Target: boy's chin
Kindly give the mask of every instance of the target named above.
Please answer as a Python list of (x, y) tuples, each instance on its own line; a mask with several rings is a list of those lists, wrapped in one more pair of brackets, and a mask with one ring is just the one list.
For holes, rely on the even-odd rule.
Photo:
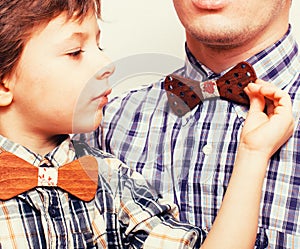
[(92, 132), (98, 128), (99, 127), (102, 120), (102, 112), (101, 115), (96, 115), (94, 119), (95, 120), (89, 120), (89, 122), (82, 122), (84, 120), (81, 120), (81, 122), (74, 122), (72, 128), (72, 132), (73, 134), (86, 133)]

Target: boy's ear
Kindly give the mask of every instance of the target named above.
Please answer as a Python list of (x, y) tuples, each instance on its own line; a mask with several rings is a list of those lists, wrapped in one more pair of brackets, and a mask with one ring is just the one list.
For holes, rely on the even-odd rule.
[(0, 82), (0, 106), (6, 106), (10, 105), (13, 99), (13, 93), (10, 88), (8, 82), (4, 81)]

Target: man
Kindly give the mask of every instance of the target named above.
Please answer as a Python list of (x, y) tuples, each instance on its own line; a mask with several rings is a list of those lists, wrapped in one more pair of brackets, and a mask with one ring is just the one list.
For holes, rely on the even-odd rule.
[[(246, 61), (254, 67), (257, 77), (273, 83), (290, 94), (292, 98), (296, 129), (291, 139), (272, 157), (265, 180), (261, 205), (259, 226), (257, 235), (256, 248), (300, 248), (300, 203), (299, 199), (300, 173), (300, 155), (298, 151), (300, 144), (299, 116), (300, 98), (299, 86), (300, 82), (300, 58), (297, 45), (291, 33), (288, 19), (292, 0), (251, 0), (247, 1), (233, 0), (210, 1), (206, 0), (173, 0), (176, 11), (186, 31), (186, 63), (184, 67), (176, 71), (176, 74), (200, 82), (218, 78), (241, 61)], [(163, 80), (146, 88), (131, 92), (123, 98), (116, 98), (107, 106), (102, 126), (92, 134), (81, 136), (92, 144), (114, 154), (128, 165), (143, 174), (162, 196), (176, 202), (180, 209), (180, 217), (182, 221), (187, 221), (209, 230), (216, 216), (229, 181), (235, 157), (239, 137), (248, 107), (232, 101), (219, 98), (205, 101), (186, 113), (175, 113), (169, 102)]]

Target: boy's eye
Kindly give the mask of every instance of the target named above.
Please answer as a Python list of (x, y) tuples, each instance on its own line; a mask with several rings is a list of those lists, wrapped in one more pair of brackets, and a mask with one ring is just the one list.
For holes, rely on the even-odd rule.
[(73, 57), (75, 58), (80, 56), (84, 51), (80, 49), (81, 50), (77, 50), (73, 52), (67, 53), (68, 56)]

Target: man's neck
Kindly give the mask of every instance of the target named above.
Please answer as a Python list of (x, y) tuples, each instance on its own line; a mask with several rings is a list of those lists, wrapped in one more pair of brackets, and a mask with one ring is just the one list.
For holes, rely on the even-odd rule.
[(251, 57), (270, 46), (282, 38), (287, 31), (288, 25), (284, 26), (286, 27), (281, 27), (281, 29), (277, 29), (277, 32), (270, 33), (270, 35), (264, 35), (255, 38), (243, 43), (230, 46), (226, 45), (212, 45), (203, 43), (195, 39), (187, 34), (187, 45), (189, 49), (198, 61), (206, 66), (216, 73), (220, 73), (225, 70), (235, 65), (240, 62), (245, 60)]

